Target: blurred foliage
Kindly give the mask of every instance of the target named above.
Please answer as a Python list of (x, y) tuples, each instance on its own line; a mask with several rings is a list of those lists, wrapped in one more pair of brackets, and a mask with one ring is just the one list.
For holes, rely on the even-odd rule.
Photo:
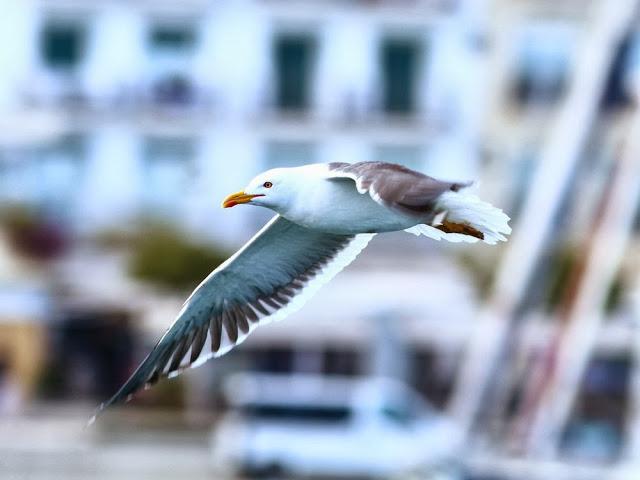
[(157, 407), (180, 410), (185, 407), (185, 397), (186, 389), (184, 377), (177, 377), (169, 379), (162, 379), (150, 389), (142, 392), (134, 398), (134, 403), (143, 406), (150, 406)]
[(63, 370), (55, 363), (46, 363), (40, 373), (37, 384), (36, 391), (37, 398), (48, 399), (58, 399), (63, 398), (64, 390), (64, 377)]
[[(544, 287), (541, 300), (543, 307), (548, 313), (553, 312), (564, 300), (576, 271), (580, 264), (582, 250), (575, 244), (562, 244), (553, 249), (547, 259), (547, 268), (545, 272), (545, 281), (541, 283)], [(496, 272), (496, 263), (494, 257), (476, 255), (472, 252), (466, 252), (458, 255), (458, 263), (468, 271), (473, 279), (480, 298), (485, 299), (489, 293), (494, 281)], [(626, 284), (622, 270), (617, 275), (609, 287), (604, 307), (607, 313), (613, 312), (621, 306), (623, 300)]]
[(469, 272), (475, 284), (477, 292), (481, 299), (486, 299), (494, 282), (496, 271), (496, 265), (495, 258), (490, 255), (477, 255), (470, 251), (466, 251), (457, 257), (459, 263), (463, 268)]
[[(556, 248), (551, 254), (549, 260), (549, 270), (547, 275), (545, 301), (545, 307), (547, 312), (551, 312), (555, 310), (565, 298), (568, 293), (568, 288), (573, 280), (573, 276), (577, 274), (576, 268), (580, 268), (583, 253), (583, 249), (573, 244), (565, 244)], [(621, 305), (625, 288), (624, 274), (620, 270), (609, 286), (604, 306), (603, 307), (606, 313), (611, 313), (618, 309)]]
[(620, 273), (619, 273), (611, 284), (606, 298), (604, 307), (606, 312), (609, 313), (615, 312), (617, 310), (622, 306), (624, 295), (626, 288), (626, 284), (624, 276)]
[(130, 248), (135, 241), (138, 235), (138, 231), (129, 231), (121, 229), (107, 229), (99, 232), (94, 235), (93, 239), (97, 245), (103, 248), (113, 250)]
[(10, 246), (17, 254), (29, 259), (43, 261), (50, 260), (64, 253), (69, 245), (69, 240), (62, 227), (38, 213), (35, 209), (19, 205), (4, 206), (0, 212), (0, 223), (6, 232)]
[(107, 237), (112, 243), (125, 242), (130, 244), (130, 255), (128, 267), (129, 274), (134, 278), (160, 288), (175, 291), (182, 291), (192, 289), (204, 279), (210, 272), (227, 258), (227, 253), (213, 246), (199, 243), (190, 239), (183, 233), (171, 226), (160, 224), (145, 224), (132, 234), (125, 234), (119, 239), (112, 235)]
[(551, 312), (557, 308), (563, 300), (573, 273), (578, 264), (579, 257), (578, 253), (580, 249), (577, 245), (563, 244), (553, 250), (549, 257), (549, 270), (547, 275), (546, 290), (544, 297), (544, 304), (547, 312)]

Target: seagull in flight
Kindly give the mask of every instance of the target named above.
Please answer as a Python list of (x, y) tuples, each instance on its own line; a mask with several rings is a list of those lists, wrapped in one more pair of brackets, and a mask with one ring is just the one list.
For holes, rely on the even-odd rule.
[(114, 396), (99, 407), (89, 423), (108, 406), (129, 399), (139, 390), (150, 387), (162, 378), (175, 376), (188, 368), (198, 366), (211, 358), (221, 356), (240, 343), (259, 325), (282, 319), (299, 308), (324, 284), (355, 259), (377, 233), (404, 231), (438, 240), (495, 244), (511, 232), (507, 214), (465, 190), (471, 184), (441, 181), (399, 165), (381, 162), (335, 163), (271, 169), (255, 177), (244, 190), (225, 197), (222, 205), (225, 209), (242, 204), (265, 207), (277, 213), (248, 243), (211, 273), (190, 295), (175, 320), (141, 364)]

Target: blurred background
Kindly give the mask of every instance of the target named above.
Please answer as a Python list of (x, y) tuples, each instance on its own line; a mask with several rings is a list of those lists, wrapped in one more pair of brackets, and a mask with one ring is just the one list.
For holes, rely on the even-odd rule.
[[(172, 478), (209, 479), (245, 478), (361, 477), (464, 480), (636, 479), (640, 477), (640, 215), (640, 112), (637, 106), (640, 30), (635, 0), (4, 0), (0, 17), (0, 475), (3, 479)], [(91, 429), (82, 429), (97, 404), (112, 395), (171, 323), (191, 289), (267, 221), (270, 212), (254, 208), (220, 209), (221, 199), (267, 168), (319, 162), (392, 161), (445, 180), (475, 180), (478, 194), (507, 211), (515, 233), (503, 246), (443, 244), (401, 233), (378, 236), (363, 255), (290, 319), (257, 330), (246, 342), (226, 356), (141, 393), (127, 405), (108, 411)]]

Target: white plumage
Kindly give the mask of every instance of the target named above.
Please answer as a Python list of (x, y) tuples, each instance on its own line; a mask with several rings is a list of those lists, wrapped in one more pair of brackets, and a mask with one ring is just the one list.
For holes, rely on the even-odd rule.
[[(503, 211), (480, 199), (475, 195), (464, 191), (456, 192), (450, 191), (442, 194), (437, 203), (437, 209), (445, 213), (447, 219), (454, 223), (466, 224), (472, 226), (483, 234), (485, 243), (493, 245), (500, 241), (506, 241), (505, 235), (511, 234), (511, 228), (508, 224), (509, 218)], [(443, 239), (452, 242), (461, 242), (476, 243), (479, 238), (458, 233), (446, 233), (430, 225), (421, 224), (406, 230), (417, 235), (421, 234), (437, 240)]]

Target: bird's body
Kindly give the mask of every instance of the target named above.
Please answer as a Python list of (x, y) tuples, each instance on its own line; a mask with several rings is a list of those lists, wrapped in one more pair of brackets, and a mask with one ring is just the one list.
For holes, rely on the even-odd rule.
[(131, 377), (111, 399), (100, 406), (96, 415), (110, 405), (130, 398), (136, 391), (153, 384), (161, 378), (175, 376), (187, 368), (199, 365), (210, 358), (222, 355), (241, 342), (259, 325), (283, 318), (298, 308), (324, 284), (355, 258), (376, 233), (404, 230), (416, 235), (424, 235), (437, 240), (495, 243), (506, 239), (504, 235), (510, 233), (509, 218), (500, 210), (464, 191), (468, 184), (440, 181), (398, 165), (378, 162), (362, 162), (353, 164), (342, 163), (316, 164), (299, 167), (270, 170), (254, 178), (243, 191), (228, 196), (223, 203), (224, 208), (246, 203), (272, 209), (277, 215), (240, 250), (211, 273), (188, 298), (175, 321)]
[(348, 178), (329, 178), (330, 172), (328, 164), (316, 164), (293, 168), (293, 175), (299, 175), (300, 181), (305, 187), (297, 193), (298, 198), (282, 208), (274, 209), (278, 214), (297, 224), (311, 229), (335, 234), (352, 235), (363, 233), (380, 233), (404, 230), (429, 220), (432, 214), (416, 217), (412, 217), (395, 211), (377, 202), (369, 195), (363, 195), (354, 188), (354, 182)]

